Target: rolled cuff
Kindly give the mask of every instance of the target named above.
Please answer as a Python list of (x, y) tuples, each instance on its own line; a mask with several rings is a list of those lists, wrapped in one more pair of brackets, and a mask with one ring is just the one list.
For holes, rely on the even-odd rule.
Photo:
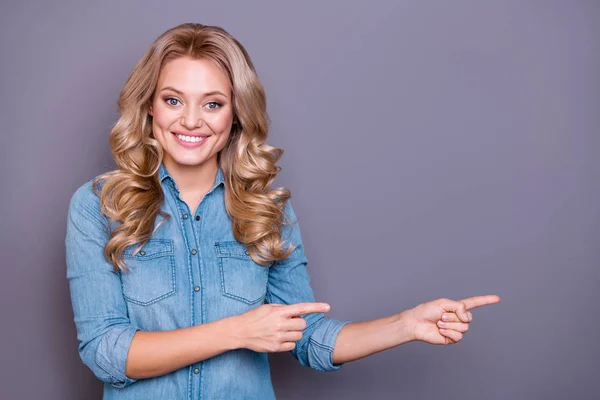
[(309, 341), (308, 348), (308, 360), (311, 368), (321, 372), (335, 371), (339, 370), (345, 363), (334, 365), (332, 359), (336, 340), (339, 333), (343, 327), (352, 321), (343, 321), (324, 318), (313, 332)]
[(96, 355), (96, 363), (101, 368), (111, 377), (111, 385), (116, 388), (123, 388), (137, 381), (136, 379), (131, 379), (125, 375), (127, 357), (132, 340), (135, 334), (140, 328), (129, 326), (115, 326), (106, 332), (100, 341)]

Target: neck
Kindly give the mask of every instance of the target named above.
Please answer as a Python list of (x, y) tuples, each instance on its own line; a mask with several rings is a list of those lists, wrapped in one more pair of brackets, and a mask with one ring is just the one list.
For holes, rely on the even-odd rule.
[(215, 156), (199, 165), (182, 165), (176, 163), (166, 155), (163, 161), (166, 168), (175, 181), (182, 196), (191, 195), (210, 190), (216, 178), (218, 167), (216, 154)]

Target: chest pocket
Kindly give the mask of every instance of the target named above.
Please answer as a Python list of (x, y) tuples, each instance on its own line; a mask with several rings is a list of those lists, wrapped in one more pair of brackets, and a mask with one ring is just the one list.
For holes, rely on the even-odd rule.
[(248, 304), (255, 304), (264, 301), (267, 287), (269, 267), (264, 267), (254, 262), (247, 251), (247, 247), (239, 242), (235, 241), (215, 242), (215, 248), (220, 272), (222, 292), (224, 296), (229, 297)]
[(154, 303), (174, 294), (175, 292), (175, 265), (173, 245), (173, 239), (150, 239), (134, 256), (133, 252), (140, 246), (136, 245), (131, 246), (124, 251), (123, 258), (126, 262), (129, 271), (121, 271), (123, 294), (126, 300), (132, 303), (146, 306)]

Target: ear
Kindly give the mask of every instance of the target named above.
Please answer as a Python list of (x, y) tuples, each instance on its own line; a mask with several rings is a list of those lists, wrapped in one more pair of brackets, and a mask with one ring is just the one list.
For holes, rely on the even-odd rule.
[(149, 106), (148, 109), (148, 114), (151, 116), (153, 116), (153, 111), (152, 106)]

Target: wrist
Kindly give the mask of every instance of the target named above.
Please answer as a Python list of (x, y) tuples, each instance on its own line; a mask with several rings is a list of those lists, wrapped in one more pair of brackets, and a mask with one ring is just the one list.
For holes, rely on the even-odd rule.
[(397, 337), (400, 342), (400, 344), (417, 340), (415, 332), (416, 328), (416, 322), (413, 316), (413, 309), (408, 309), (394, 315), (394, 323)]
[(240, 327), (242, 326), (239, 320), (239, 316), (231, 316), (221, 320), (222, 325), (222, 329), (221, 333), (225, 339), (228, 350), (234, 350), (246, 347), (245, 346), (245, 342)]

